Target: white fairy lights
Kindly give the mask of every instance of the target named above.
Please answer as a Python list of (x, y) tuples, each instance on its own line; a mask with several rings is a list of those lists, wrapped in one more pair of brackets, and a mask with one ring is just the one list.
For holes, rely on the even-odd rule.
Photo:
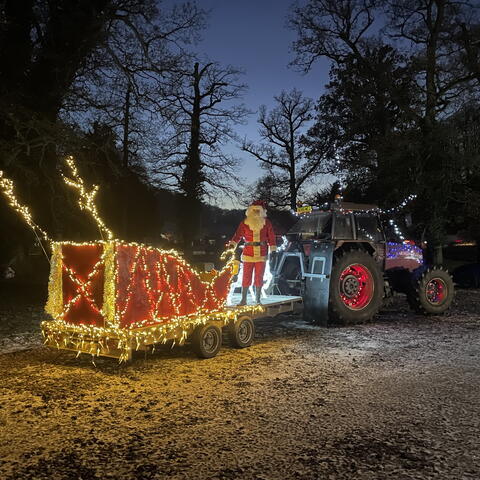
[(14, 191), (14, 185), (13, 181), (5, 177), (3, 171), (0, 170), (0, 187), (3, 193), (7, 199), (9, 204), (16, 212), (20, 214), (23, 219), (30, 227), (35, 233), (39, 233), (43, 240), (50, 244), (51, 240), (47, 233), (42, 229), (34, 222), (30, 211), (28, 207), (20, 203), (17, 198)]
[(78, 190), (79, 195), (78, 204), (81, 210), (87, 210), (93, 217), (103, 238), (103, 232), (106, 235), (108, 240), (114, 239), (114, 236), (110, 229), (108, 229), (98, 213), (95, 203), (95, 197), (99, 189), (98, 185), (94, 185), (90, 191), (86, 189), (82, 178), (79, 174), (72, 156), (68, 156), (65, 160), (70, 169), (73, 179), (70, 178), (62, 174), (62, 177), (66, 184)]

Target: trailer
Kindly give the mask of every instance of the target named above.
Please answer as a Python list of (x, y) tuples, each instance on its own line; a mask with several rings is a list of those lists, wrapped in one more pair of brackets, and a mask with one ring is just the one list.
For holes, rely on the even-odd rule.
[(34, 232), (42, 247), (44, 242), (51, 248), (50, 273), (46, 311), (51, 318), (42, 322), (41, 328), (45, 344), (52, 347), (100, 356), (114, 357), (122, 361), (130, 360), (134, 350), (147, 350), (159, 343), (174, 342), (181, 345), (189, 341), (201, 357), (208, 358), (217, 354), (222, 344), (222, 329), (228, 328), (232, 345), (241, 348), (249, 346), (254, 338), (254, 319), (295, 310), (303, 302), (300, 296), (271, 296), (265, 299), (263, 305), (250, 304), (239, 306), (234, 298), (228, 300), (235, 270), (238, 265), (233, 248), (228, 248), (220, 258), (226, 262), (220, 271), (199, 272), (192, 268), (177, 251), (161, 249), (135, 242), (128, 243), (115, 238), (113, 233), (100, 217), (95, 202), (98, 186), (87, 187), (77, 168), (72, 155), (65, 158), (69, 174), (62, 174), (65, 183), (77, 191), (79, 210), (89, 213), (97, 226), (102, 239), (89, 242), (56, 242), (34, 222), (28, 207), (19, 203), (14, 191), (14, 183), (0, 172), (0, 188), (12, 208), (17, 211)]
[(53, 246), (48, 299), (46, 310), (52, 318), (41, 323), (46, 346), (100, 356), (117, 358), (121, 361), (131, 360), (133, 351), (149, 351), (159, 344), (172, 343), (182, 345), (189, 342), (200, 357), (211, 358), (217, 354), (222, 344), (222, 330), (227, 330), (230, 342), (235, 348), (249, 347), (253, 341), (255, 331), (254, 320), (300, 309), (303, 301), (301, 296), (270, 295), (262, 299), (262, 304), (249, 303), (238, 307), (239, 296), (229, 294), (235, 260), (232, 252), (221, 271), (197, 272), (175, 251), (159, 249), (140, 244), (112, 240), (78, 244), (70, 242), (56, 242)]

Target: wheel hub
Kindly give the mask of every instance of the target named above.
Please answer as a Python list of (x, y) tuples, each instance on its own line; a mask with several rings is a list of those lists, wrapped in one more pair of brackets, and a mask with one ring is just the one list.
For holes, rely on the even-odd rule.
[(242, 322), (242, 323), (239, 328), (238, 333), (239, 339), (243, 342), (247, 342), (249, 339), (251, 334), (250, 329), (250, 327), (247, 322)]
[(217, 340), (217, 336), (215, 332), (213, 331), (208, 331), (205, 335), (203, 339), (203, 344), (206, 351), (213, 351), (215, 348)]
[(439, 278), (434, 278), (427, 283), (426, 288), (426, 297), (429, 302), (434, 305), (437, 305), (442, 303), (446, 297), (447, 289), (445, 282)]
[(346, 297), (353, 297), (358, 293), (360, 285), (359, 281), (355, 276), (351, 275), (347, 275), (343, 280), (342, 289)]

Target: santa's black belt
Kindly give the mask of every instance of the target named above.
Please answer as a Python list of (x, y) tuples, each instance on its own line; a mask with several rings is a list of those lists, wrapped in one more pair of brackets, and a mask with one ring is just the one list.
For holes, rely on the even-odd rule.
[(266, 246), (267, 244), (267, 242), (245, 242), (245, 246)]

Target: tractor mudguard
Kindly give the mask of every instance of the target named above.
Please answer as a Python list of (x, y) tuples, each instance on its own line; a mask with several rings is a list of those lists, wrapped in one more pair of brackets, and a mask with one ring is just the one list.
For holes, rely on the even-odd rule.
[(324, 242), (316, 244), (312, 244), (309, 260), (309, 265), (308, 272), (304, 272), (305, 282), (304, 307), (304, 320), (324, 326), (328, 326), (328, 313), (330, 286), (330, 276), (332, 268), (334, 246), (334, 242)]

